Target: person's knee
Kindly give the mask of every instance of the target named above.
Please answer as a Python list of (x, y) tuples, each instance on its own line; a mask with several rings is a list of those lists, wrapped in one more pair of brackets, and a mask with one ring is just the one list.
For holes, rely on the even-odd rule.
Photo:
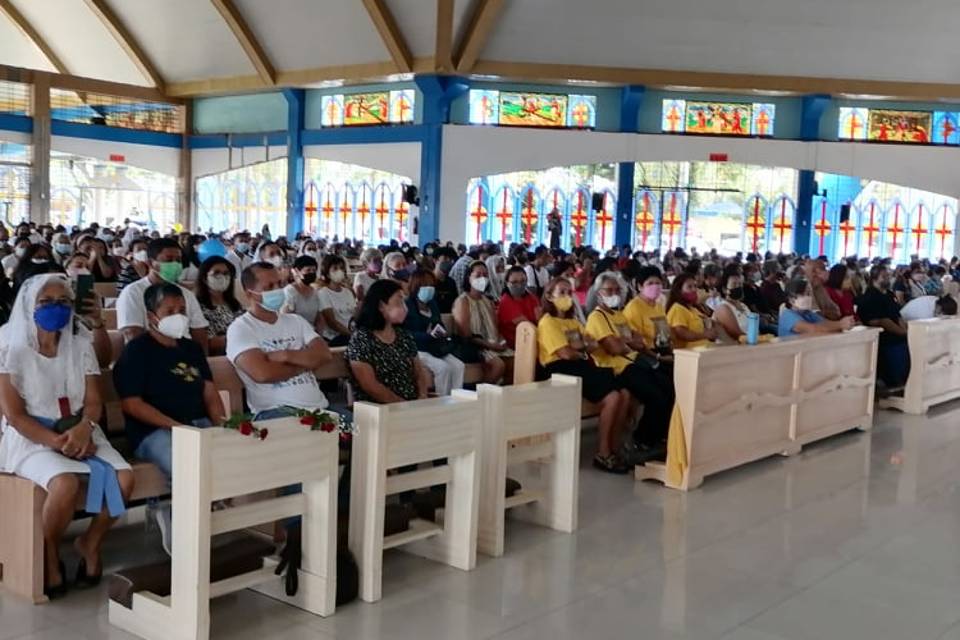
[(51, 497), (69, 499), (77, 496), (80, 489), (80, 480), (77, 474), (69, 473), (65, 473), (56, 476), (49, 481), (47, 485), (47, 492)]
[(120, 486), (121, 492), (125, 500), (129, 499), (133, 492), (135, 485), (135, 476), (131, 470), (122, 470), (117, 472), (118, 482)]

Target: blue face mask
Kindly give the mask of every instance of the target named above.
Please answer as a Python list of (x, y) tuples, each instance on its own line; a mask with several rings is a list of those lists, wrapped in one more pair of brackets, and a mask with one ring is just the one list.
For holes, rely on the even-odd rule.
[(285, 293), (283, 289), (277, 289), (273, 290), (261, 292), (261, 300), (259, 303), (262, 308), (275, 313), (279, 312), (285, 301)]
[(235, 246), (236, 251), (240, 253), (246, 253), (249, 249), (249, 244), (244, 242), (238, 242)]
[(433, 300), (435, 293), (435, 287), (431, 286), (422, 286), (418, 291), (418, 299), (422, 302), (426, 304)]
[(35, 322), (40, 329), (49, 332), (54, 332), (59, 331), (66, 327), (70, 320), (72, 315), (72, 308), (70, 305), (58, 304), (49, 304), (35, 308), (34, 317)]

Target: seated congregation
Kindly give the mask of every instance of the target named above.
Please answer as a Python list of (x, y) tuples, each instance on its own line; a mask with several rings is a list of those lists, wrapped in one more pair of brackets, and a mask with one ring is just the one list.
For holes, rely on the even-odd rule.
[[(172, 510), (168, 498), (175, 467), (173, 433), (180, 425), (207, 428), (246, 414), (254, 422), (330, 411), (351, 425), (354, 402), (390, 405), (447, 396), (480, 384), (500, 385), (564, 376), (578, 378), (584, 415), (596, 419), (598, 434), (592, 465), (603, 473), (626, 474), (637, 465), (665, 459), (675, 404), (675, 350), (746, 342), (754, 319), (762, 335), (786, 339), (844, 332), (857, 325), (880, 328), (877, 374), (886, 394), (904, 386), (910, 373), (906, 322), (956, 314), (957, 263), (894, 266), (883, 260), (848, 259), (828, 269), (827, 260), (790, 255), (719, 256), (678, 249), (662, 255), (615, 249), (604, 255), (586, 246), (569, 253), (544, 247), (427, 243), (424, 248), (394, 242), (382, 247), (304, 236), (290, 240), (242, 231), (231, 235), (143, 234), (133, 227), (73, 229), (23, 223), (2, 247), (0, 355), (0, 471), (25, 479), (42, 488), (43, 590), (50, 599), (100, 581), (104, 537), (132, 500), (151, 498), (166, 552), (171, 553)], [(76, 570), (67, 571), (60, 543), (79, 503), (94, 518), (74, 544)], [(133, 461), (150, 462), (160, 473), (160, 488), (147, 496), (136, 491)], [(349, 436), (341, 439), (340, 511), (349, 508), (352, 460)], [(421, 509), (423, 498), (399, 492), (399, 509)], [(107, 388), (119, 398), (118, 416), (104, 414)], [(117, 334), (112, 337), (104, 322), (106, 303), (115, 308)], [(216, 379), (235, 375), (240, 386), (226, 395)], [(116, 288), (107, 297), (83, 285), (90, 280)], [(328, 379), (316, 375), (325, 366), (335, 371)], [(294, 496), (300, 487), (290, 485), (280, 492)]]

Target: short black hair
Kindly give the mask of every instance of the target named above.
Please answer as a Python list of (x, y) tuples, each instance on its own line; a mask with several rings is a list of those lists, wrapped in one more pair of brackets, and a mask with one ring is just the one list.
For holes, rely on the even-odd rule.
[(947, 294), (939, 298), (937, 302), (941, 312), (944, 315), (954, 316), (957, 315), (958, 307), (956, 300), (951, 295)]
[(437, 261), (442, 257), (446, 257), (454, 261), (456, 261), (459, 257), (457, 254), (456, 250), (451, 247), (444, 246), (442, 247), (438, 247), (434, 252), (434, 257)]
[(339, 265), (344, 271), (344, 275), (346, 275), (346, 260), (341, 256), (333, 254), (327, 254), (322, 261), (320, 270), (323, 277), (327, 278), (332, 268)]
[(251, 290), (257, 283), (257, 276), (259, 271), (264, 270), (271, 270), (275, 269), (274, 265), (267, 262), (259, 261), (251, 264), (242, 271), (241, 278), (241, 284), (244, 290)]
[(650, 278), (655, 277), (663, 281), (663, 276), (661, 270), (654, 266), (645, 266), (640, 268), (637, 272), (635, 280), (641, 287), (643, 283)]
[(178, 251), (183, 251), (176, 238), (163, 237), (150, 240), (147, 247), (148, 256), (150, 260), (156, 260), (160, 253), (167, 249), (175, 249)]
[(307, 255), (301, 255), (296, 258), (292, 266), (297, 269), (302, 269), (306, 267), (312, 267), (317, 268), (318, 264), (315, 258)]
[(162, 283), (150, 285), (144, 292), (144, 302), (147, 312), (155, 313), (157, 308), (166, 298), (171, 297), (185, 298), (184, 294), (180, 287), (171, 283), (163, 282)]
[(366, 292), (362, 303), (358, 311), (355, 324), (359, 327), (372, 331), (377, 331), (385, 328), (386, 320), (380, 310), (380, 304), (385, 303), (398, 291), (402, 290), (400, 284), (390, 279), (377, 279)]

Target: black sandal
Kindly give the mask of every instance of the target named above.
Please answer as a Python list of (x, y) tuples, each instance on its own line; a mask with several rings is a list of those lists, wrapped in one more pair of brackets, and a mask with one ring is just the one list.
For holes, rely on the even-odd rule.
[(66, 595), (68, 589), (67, 587), (65, 565), (61, 560), (59, 563), (59, 569), (61, 576), (61, 584), (54, 586), (44, 586), (44, 594), (50, 601), (58, 599)]
[(597, 454), (593, 460), (593, 466), (598, 469), (605, 472), (620, 475), (628, 474), (629, 468), (616, 455), (612, 454), (605, 456)]
[(102, 578), (102, 567), (100, 572), (94, 575), (87, 574), (85, 559), (81, 557), (77, 570), (75, 584), (80, 589), (91, 588), (98, 586)]

